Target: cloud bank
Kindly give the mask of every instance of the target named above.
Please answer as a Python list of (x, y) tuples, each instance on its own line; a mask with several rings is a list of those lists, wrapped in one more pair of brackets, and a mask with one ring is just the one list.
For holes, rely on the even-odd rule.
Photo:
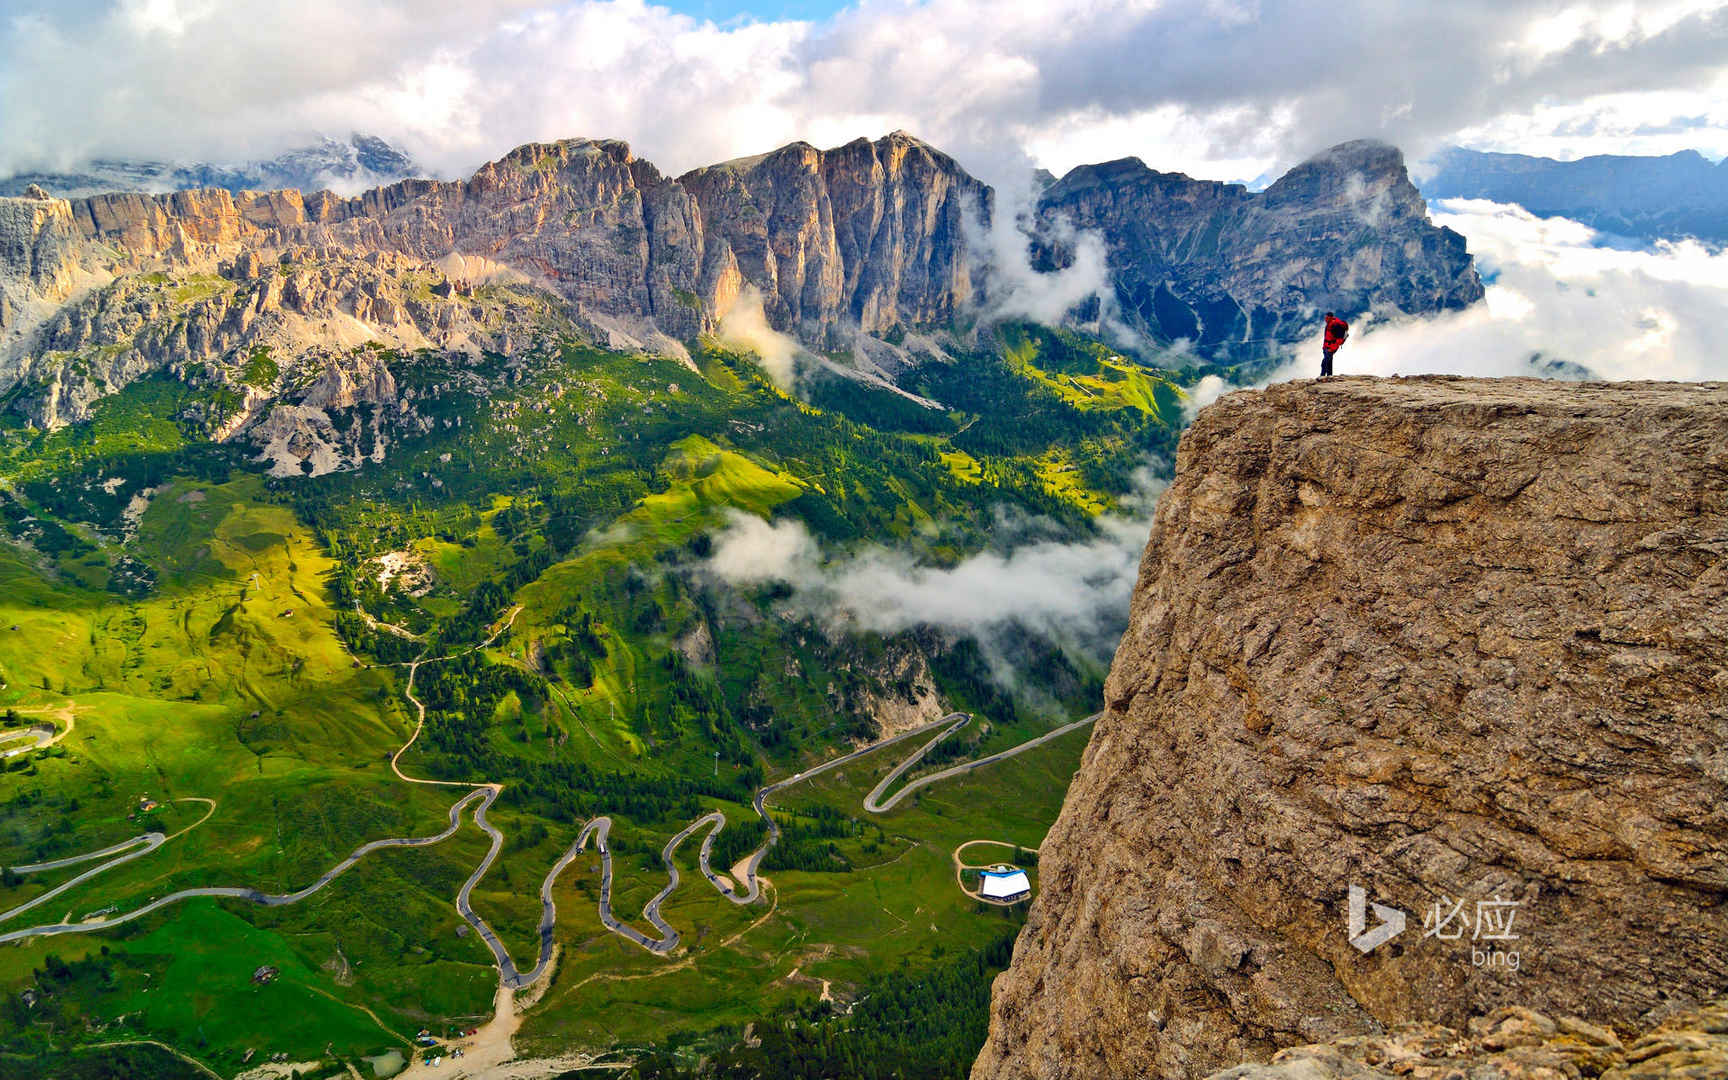
[(1155, 165), (1223, 179), (1252, 177), (1350, 137), (1379, 136), (1419, 154), (1462, 131), (1482, 146), (1522, 146), (1539, 137), (1563, 138), (1567, 150), (1666, 146), (1676, 138), (1714, 153), (1728, 152), (1728, 13), (1717, 0), (1650, 0), (1635, 6), (1606, 0), (1457, 0), (1444, 4), (1387, 4), (1372, 0), (1063, 0), (1019, 6), (972, 0), (865, 0), (824, 21), (705, 21), (637, 0), (554, 3), (500, 0), (11, 0), (0, 9), (0, 170), (65, 163), (94, 154), (226, 158), (277, 151), (315, 132), (371, 131), (400, 141), (435, 168), (457, 174), (522, 142), (582, 135), (620, 137), (673, 172), (803, 138), (826, 146), (903, 126), (950, 150), (987, 180), (1010, 178), (1030, 159), (1060, 173), (1078, 163), (1135, 154)]
[[(1595, 379), (1728, 380), (1728, 352), (1720, 345), (1728, 328), (1728, 251), (1713, 251), (1695, 242), (1662, 242), (1634, 249), (1612, 246), (1590, 227), (1568, 219), (1539, 219), (1519, 207), (1477, 200), (1436, 202), (1433, 220), (1466, 234), (1487, 282), (1486, 304), (1431, 319), (1380, 324), (1361, 322), (1338, 357), (1337, 373), (1378, 375), (1440, 373), (1487, 376), (1565, 374), (1584, 368)], [(1272, 375), (1271, 381), (1316, 375), (1320, 350), (1319, 335)]]
[(716, 336), (720, 343), (731, 348), (755, 354), (762, 369), (777, 386), (786, 391), (792, 390), (796, 377), (796, 359), (803, 350), (796, 340), (773, 329), (766, 319), (761, 293), (754, 285), (746, 285), (718, 324)]
[(1035, 538), (1006, 550), (981, 552), (950, 567), (924, 565), (905, 552), (877, 546), (828, 560), (800, 520), (769, 521), (735, 510), (716, 539), (705, 568), (721, 580), (738, 586), (780, 582), (793, 586), (793, 605), (835, 629), (857, 629), (887, 634), (927, 626), (978, 638), (990, 653), (992, 640), (1012, 625), (1087, 651), (1104, 661), (1124, 626), (1155, 499), (1163, 484), (1146, 472), (1140, 478), (1140, 490), (1125, 504), (1125, 513), (1099, 518), (1097, 536), (1074, 542)]
[(1079, 305), (1096, 298), (1104, 310), (1115, 308), (1115, 293), (1108, 264), (1108, 249), (1102, 234), (1076, 228), (1064, 218), (1041, 224), (1044, 240), (1073, 253), (1068, 267), (1041, 273), (1032, 264), (1035, 194), (1029, 183), (998, 188), (994, 214), (986, 227), (980, 214), (968, 213), (962, 220), (967, 233), (967, 248), (990, 283), (990, 298), (982, 314), (987, 321), (1019, 318), (1054, 325)]

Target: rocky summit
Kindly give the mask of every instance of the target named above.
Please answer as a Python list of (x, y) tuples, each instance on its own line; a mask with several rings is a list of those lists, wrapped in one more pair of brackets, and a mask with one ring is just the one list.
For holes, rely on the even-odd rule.
[(1174, 481), (1160, 502), (1097, 728), (1041, 857), (1042, 890), (993, 998), (989, 1040), (971, 1075), (977, 1080), (1199, 1076), (1243, 1062), (1277, 1062), (1233, 1077), (1437, 1076), (1722, 1076), (1720, 1008), (1707, 1007), (1728, 987), (1728, 654), (1728, 384), (1593, 384), (1433, 378), (1292, 383), (1228, 396), (1202, 412), (1182, 440)]
[[(1196, 181), (1184, 175), (1156, 172), (1134, 158), (1076, 169), (1045, 190), (1039, 205), (1042, 216), (1100, 233), (1107, 239), (1119, 318), (1134, 329), (1162, 341), (1194, 341), (1203, 354), (1247, 360), (1313, 332), (1313, 311), (1411, 313), (1461, 309), (1483, 298), (1483, 288), (1461, 234), (1428, 223), (1426, 201), (1411, 182), (1398, 149), (1379, 142), (1358, 141), (1337, 146), (1290, 171), (1263, 192), (1251, 193), (1243, 185)], [(1061, 266), (1071, 256), (1058, 244), (1045, 255), (1048, 265)]]
[[(0, 396), (33, 424), (46, 428), (88, 417), (90, 405), (150, 371), (199, 369), (234, 393), (272, 400), (327, 368), (330, 354), (367, 341), (414, 349), (516, 352), (572, 324), (603, 346), (676, 356), (759, 301), (767, 325), (831, 356), (852, 356), (869, 379), (890, 379), (976, 333), (1005, 260), (1026, 257), (985, 244), (995, 193), (940, 150), (899, 132), (822, 151), (803, 143), (669, 177), (614, 139), (524, 145), (459, 182), (409, 179), (344, 198), (328, 191), (212, 189), (57, 198), (38, 185), (0, 203)], [(1070, 321), (1141, 342), (1146, 352), (1182, 342), (1219, 361), (1261, 361), (1312, 332), (1317, 309), (1418, 316), (1471, 303), (1483, 294), (1462, 237), (1431, 225), (1396, 149), (1351, 143), (1305, 163), (1263, 193), (1154, 172), (1134, 161), (1077, 169), (1048, 190), (1026, 223), (1045, 268), (1062, 265), (1077, 228), (1098, 232), (1109, 245), (1111, 278), (1102, 296), (1069, 312)], [(246, 385), (239, 376), (258, 347), (270, 348), (285, 375), (279, 386)], [(492, 307), (444, 300), (482, 288)]]

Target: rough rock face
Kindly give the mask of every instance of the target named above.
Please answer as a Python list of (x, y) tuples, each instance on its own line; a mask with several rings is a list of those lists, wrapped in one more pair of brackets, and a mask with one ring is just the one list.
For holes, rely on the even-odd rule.
[(1525, 1008), (1508, 1007), (1472, 1020), (1465, 1031), (1424, 1023), (1400, 1024), (1387, 1034), (1349, 1037), (1330, 1044), (1302, 1046), (1278, 1052), (1271, 1064), (1242, 1065), (1214, 1074), (1209, 1080), (1396, 1080), (1556, 1080), (1563, 1077), (1600, 1077), (1604, 1080), (1707, 1080), (1728, 1075), (1728, 998), (1707, 1007), (1680, 1009), (1628, 1046), (1613, 1032), (1575, 1017), (1552, 1018)]
[[(1349, 318), (1370, 310), (1382, 315), (1427, 313), (1464, 307), (1481, 299), (1484, 291), (1461, 234), (1428, 223), (1425, 199), (1410, 181), (1401, 153), (1389, 145), (1366, 141), (1343, 144), (1295, 168), (1257, 195), (1240, 185), (1193, 180), (1185, 175), (1155, 172), (1134, 158), (1074, 169), (1043, 193), (1039, 214), (1102, 233), (1108, 239), (1120, 318), (1129, 325), (1160, 340), (1189, 339), (1208, 355), (1245, 358), (1264, 352), (1268, 343), (1290, 342), (1312, 334), (1315, 310), (1333, 309)], [(1057, 265), (1068, 257), (1058, 244), (1046, 257)]]
[(679, 179), (695, 196), (710, 227), (710, 257), (735, 263), (744, 279), (761, 289), (769, 322), (816, 336), (844, 320), (868, 332), (884, 332), (899, 324), (922, 325), (947, 321), (974, 295), (962, 223), (967, 212), (987, 220), (991, 192), (948, 157), (902, 131), (873, 142), (861, 139), (827, 152), (799, 142), (767, 154), (696, 170)]
[[(1061, 814), (1041, 850), (1042, 892), (994, 993), (989, 1040), (973, 1071), (974, 1080), (1194, 1075), (1279, 1051), (1416, 1021), (1458, 1027), (1508, 1005), (1573, 1016), (1627, 1032), (1728, 986), (1728, 386), (1425, 379), (1303, 382), (1230, 395), (1201, 413), (1182, 441), (1175, 479), (1159, 504), (1125, 635), (1106, 686), (1106, 706)], [(1362, 953), (1350, 941), (1393, 918), (1370, 903), (1407, 913), (1404, 932)], [(1346, 927), (1351, 886), (1363, 889), (1362, 930)]]
[(0, 333), (16, 329), (32, 306), (57, 303), (70, 295), (80, 269), (79, 258), (82, 239), (74, 225), (70, 203), (50, 197), (39, 188), (33, 188), (20, 198), (0, 199)]
[[(185, 375), (200, 367), (227, 377), (237, 392), (302, 392), (329, 354), (374, 342), (402, 351), (432, 346), (448, 350), (510, 352), (554, 330), (573, 331), (544, 295), (518, 286), (475, 291), (412, 259), (381, 253), (355, 259), (336, 249), (291, 248), (268, 260), (243, 247), (234, 258), (201, 272), (127, 274), (58, 309), (36, 332), (35, 348), (17, 358), (11, 373), (18, 385), (14, 403), (34, 425), (49, 428), (87, 417), (94, 402), (150, 372), (171, 369)], [(254, 351), (269, 349), (277, 376), (245, 375)], [(225, 434), (253, 412), (250, 406), (230, 416), (212, 417), (212, 432)]]

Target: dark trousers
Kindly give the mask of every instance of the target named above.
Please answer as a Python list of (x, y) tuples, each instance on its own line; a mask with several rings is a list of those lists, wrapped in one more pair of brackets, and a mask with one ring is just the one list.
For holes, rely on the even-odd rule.
[(1323, 356), (1320, 374), (1322, 378), (1332, 376), (1333, 372), (1333, 359), (1336, 351), (1335, 347), (1330, 349), (1323, 349)]

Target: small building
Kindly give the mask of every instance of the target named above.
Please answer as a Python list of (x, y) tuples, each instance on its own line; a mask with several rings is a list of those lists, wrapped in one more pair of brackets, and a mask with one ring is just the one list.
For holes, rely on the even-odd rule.
[(279, 975), (279, 969), (271, 965), (264, 965), (256, 968), (252, 976), (252, 982), (259, 985), (264, 985), (274, 980)]
[(1030, 897), (1031, 889), (1028, 877), (1024, 870), (1004, 864), (999, 864), (981, 872), (981, 894), (985, 899), (1002, 904), (1015, 903)]

